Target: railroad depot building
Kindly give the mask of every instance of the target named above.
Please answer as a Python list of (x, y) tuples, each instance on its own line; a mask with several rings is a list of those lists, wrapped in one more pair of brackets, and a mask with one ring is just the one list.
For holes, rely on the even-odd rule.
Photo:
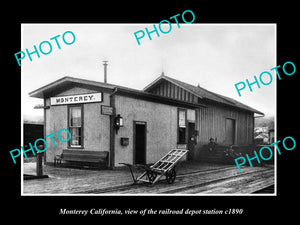
[(254, 134), (254, 114), (264, 114), (235, 100), (209, 91), (199, 86), (194, 86), (172, 78), (163, 74), (141, 91), (116, 85), (71, 77), (64, 77), (29, 93), (30, 97), (42, 98), (44, 102), (44, 137), (63, 128), (67, 128), (71, 134), (71, 140), (65, 143), (57, 140), (57, 136), (53, 136), (56, 146), (52, 142), (47, 140), (48, 146), (45, 156), (46, 163), (54, 163), (54, 158), (62, 153), (77, 161), (83, 161), (98, 154), (102, 154), (106, 161), (106, 165), (110, 167), (117, 167), (122, 163), (137, 164), (154, 163), (162, 157), (173, 148), (186, 148), (190, 150), (184, 160), (198, 160), (200, 148), (209, 142), (210, 138), (214, 138), (218, 143), (224, 145), (246, 146), (253, 144)]

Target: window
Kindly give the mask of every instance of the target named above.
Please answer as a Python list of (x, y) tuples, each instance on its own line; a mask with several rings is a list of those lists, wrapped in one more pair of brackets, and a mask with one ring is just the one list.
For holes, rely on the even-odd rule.
[(178, 143), (186, 143), (186, 110), (182, 109), (178, 109)]
[(70, 106), (69, 109), (69, 130), (71, 134), (71, 138), (69, 144), (70, 147), (82, 147), (82, 106)]

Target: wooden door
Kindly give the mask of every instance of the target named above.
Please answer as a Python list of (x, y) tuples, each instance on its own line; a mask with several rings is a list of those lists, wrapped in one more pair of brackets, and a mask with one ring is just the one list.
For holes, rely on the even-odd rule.
[(194, 158), (194, 153), (196, 141), (195, 128), (195, 123), (188, 123), (188, 144), (187, 149), (189, 150), (188, 155), (188, 160), (193, 160)]
[(146, 164), (146, 122), (141, 122), (135, 121), (134, 124), (134, 164)]
[(235, 142), (235, 120), (233, 119), (228, 119), (227, 117), (226, 121), (225, 128), (226, 135), (225, 133), (225, 143), (228, 145), (233, 145)]

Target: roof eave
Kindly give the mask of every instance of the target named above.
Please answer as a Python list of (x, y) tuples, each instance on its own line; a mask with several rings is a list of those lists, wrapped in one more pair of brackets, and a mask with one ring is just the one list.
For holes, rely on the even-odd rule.
[(205, 108), (208, 107), (204, 104), (198, 104), (187, 102), (182, 101), (171, 98), (158, 95), (149, 93), (144, 91), (140, 91), (131, 89), (117, 88), (114, 94), (118, 93), (122, 95), (123, 95), (126, 93), (131, 95), (132, 96), (143, 97), (149, 100), (157, 102), (164, 104), (168, 104), (185, 106), (195, 108), (201, 107)]
[(29, 96), (32, 97), (41, 98), (45, 98), (45, 94), (50, 92), (60, 87), (69, 83), (75, 83), (83, 85), (93, 86), (105, 88), (112, 89), (116, 87), (116, 85), (115, 85), (87, 80), (78, 78), (68, 77), (70, 76), (66, 76), (53, 82), (35, 90), (29, 93)]

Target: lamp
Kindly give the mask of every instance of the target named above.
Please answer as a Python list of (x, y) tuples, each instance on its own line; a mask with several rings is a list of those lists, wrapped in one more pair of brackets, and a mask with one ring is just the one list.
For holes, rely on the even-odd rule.
[(116, 131), (116, 135), (117, 134), (120, 127), (123, 127), (123, 117), (120, 116), (120, 114), (116, 114), (118, 115), (115, 117), (114, 123)]

